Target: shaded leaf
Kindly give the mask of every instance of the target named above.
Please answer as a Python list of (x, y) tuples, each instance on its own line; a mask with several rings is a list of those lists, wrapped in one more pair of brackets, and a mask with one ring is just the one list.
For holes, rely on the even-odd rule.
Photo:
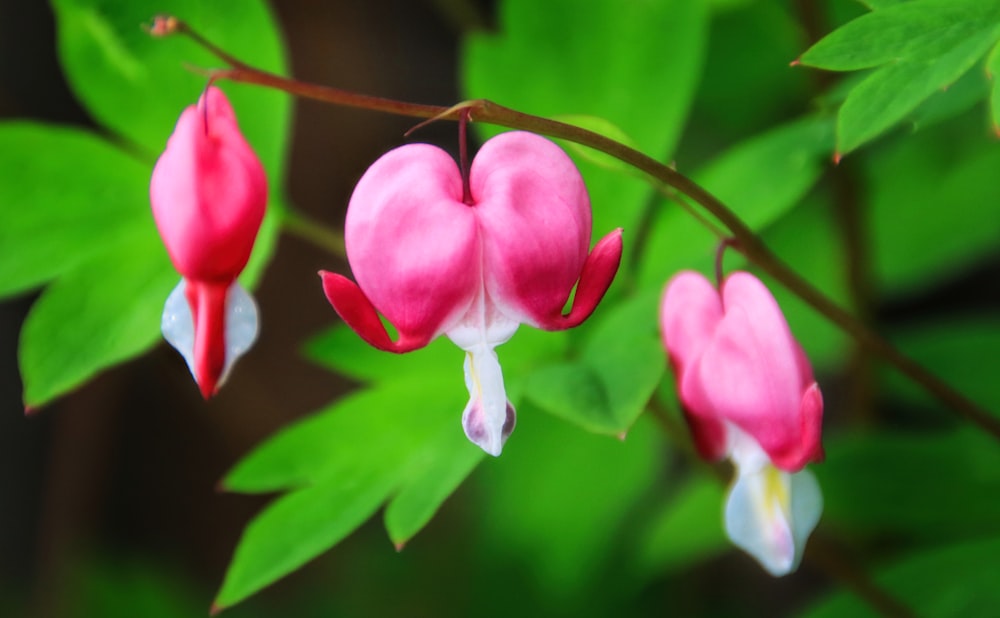
[[(611, 0), (593, 1), (583, 11), (574, 0), (562, 0), (540, 3), (529, 0), (509, 0), (500, 4), (500, 34), (475, 34), (466, 39), (461, 56), (464, 98), (487, 98), (539, 116), (585, 115), (601, 118), (634, 138), (642, 151), (656, 158), (670, 158), (681, 133), (699, 78), (707, 34), (708, 9), (702, 0), (657, 0), (623, 3)], [(605, 169), (577, 156), (577, 162), (586, 181), (594, 208), (594, 229), (598, 237), (616, 227), (632, 230), (650, 192), (647, 184), (636, 179), (607, 173)], [(498, 129), (478, 125), (483, 133), (493, 135)]]
[[(1000, 562), (995, 558), (1000, 549), (1000, 538), (994, 536), (970, 542), (949, 545), (913, 553), (882, 568), (875, 575), (876, 582), (922, 616), (987, 616), (993, 614), (1000, 603), (1000, 588), (995, 585), (1000, 579)], [(879, 616), (866, 603), (845, 590), (834, 593), (802, 615), (811, 618), (832, 618), (844, 616), (860, 617)]]
[(824, 494), (824, 521), (829, 525), (859, 533), (896, 536), (901, 535), (936, 542), (995, 531), (1000, 514), (1000, 454), (989, 436), (969, 428), (905, 433), (882, 432), (873, 434), (830, 437), (825, 440), (827, 459), (824, 464), (813, 468)]
[(665, 356), (656, 331), (656, 297), (648, 294), (613, 307), (604, 307), (600, 316), (591, 317), (589, 332), (579, 357), (574, 362), (563, 362), (541, 367), (528, 374), (524, 387), (525, 396), (544, 410), (595, 432), (616, 435), (626, 433), (645, 408), (664, 371)]
[(716, 479), (705, 476), (692, 476), (666, 500), (651, 520), (642, 534), (637, 537), (637, 546), (634, 550), (637, 557), (637, 566), (648, 576), (662, 576), (676, 569), (692, 566), (698, 562), (727, 550), (730, 546), (723, 530), (724, 487)]

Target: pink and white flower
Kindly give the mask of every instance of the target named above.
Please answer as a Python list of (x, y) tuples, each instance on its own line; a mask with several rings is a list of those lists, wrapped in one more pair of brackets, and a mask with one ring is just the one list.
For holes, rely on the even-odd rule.
[(805, 466), (824, 457), (820, 440), (823, 402), (807, 358), (793, 336), (775, 299), (760, 280), (745, 271), (727, 275), (719, 291), (699, 273), (687, 271), (675, 275), (665, 290), (661, 307), (661, 331), (677, 381), (677, 390), (697, 448), (705, 459), (716, 460), (728, 456), (736, 466), (737, 476), (729, 492), (725, 513), (726, 531), (732, 541), (756, 558), (772, 575), (782, 575), (797, 569), (806, 540), (818, 521), (823, 501), (815, 479)]
[[(465, 373), (470, 400), (462, 416), (467, 437), (492, 455), (498, 455), (515, 424), (515, 410), (508, 401), (495, 347), (507, 341), (522, 323), (551, 331), (577, 326), (592, 313), (617, 272), (622, 250), (621, 230), (612, 231), (588, 253), (591, 231), (590, 203), (583, 180), (568, 156), (551, 141), (527, 132), (507, 132), (486, 142), (468, 172), (469, 197), (464, 197), (462, 172), (449, 154), (426, 143), (403, 146), (383, 155), (361, 178), (350, 200), (345, 227), (346, 252), (357, 284), (338, 274), (321, 272), (325, 293), (336, 311), (365, 341), (382, 350), (400, 353), (418, 349), (443, 333), (466, 352)], [(381, 312), (400, 334), (393, 342), (380, 321)], [(569, 313), (562, 313), (575, 284), (576, 292)]]
[(236, 359), (251, 346), (257, 335), (257, 310), (251, 297), (235, 280), (247, 263), (266, 208), (267, 182), (263, 167), (239, 131), (234, 112), (222, 91), (210, 86), (196, 104), (185, 109), (153, 171), (149, 189), (154, 219), (172, 262), (183, 279), (166, 301), (162, 321), (163, 337), (183, 355), (205, 399), (213, 395), (224, 380)]

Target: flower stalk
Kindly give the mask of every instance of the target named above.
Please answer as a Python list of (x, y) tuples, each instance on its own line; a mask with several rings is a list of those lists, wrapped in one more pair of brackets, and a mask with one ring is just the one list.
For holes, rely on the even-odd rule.
[(467, 112), (477, 121), (563, 139), (589, 147), (614, 157), (651, 177), (655, 184), (672, 188), (707, 211), (726, 228), (735, 240), (734, 247), (759, 268), (791, 291), (851, 337), (866, 350), (894, 367), (954, 412), (1000, 441), (1000, 419), (962, 394), (909, 357), (806, 281), (772, 252), (739, 216), (704, 188), (669, 166), (623, 144), (599, 134), (573, 125), (520, 112), (485, 99), (468, 101), (453, 107), (419, 104), (372, 96), (286, 78), (251, 67), (226, 53), (200, 35), (184, 22), (172, 16), (157, 16), (148, 30), (153, 36), (185, 35), (228, 64), (231, 68), (205, 71), (212, 80), (228, 80), (278, 89), (291, 94), (340, 106), (359, 108), (410, 117), (457, 121)]

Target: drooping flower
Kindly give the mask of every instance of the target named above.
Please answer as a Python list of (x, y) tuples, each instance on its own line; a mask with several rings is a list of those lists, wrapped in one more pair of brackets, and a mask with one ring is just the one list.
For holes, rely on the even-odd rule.
[(797, 569), (807, 537), (815, 527), (822, 509), (822, 499), (816, 479), (804, 466), (823, 458), (820, 436), (823, 406), (822, 397), (805, 354), (793, 336), (775, 299), (760, 280), (745, 271), (727, 275), (719, 291), (701, 274), (687, 271), (677, 274), (667, 286), (662, 300), (660, 321), (664, 343), (677, 378), (677, 390), (697, 448), (704, 458), (714, 461), (728, 456), (736, 466), (736, 477), (728, 496), (725, 512), (726, 532), (733, 542), (756, 558), (772, 575), (783, 575)]
[[(464, 195), (462, 171), (445, 151), (427, 144), (404, 145), (384, 155), (367, 170), (352, 194), (346, 218), (345, 237), (348, 259), (357, 283), (335, 273), (321, 272), (325, 295), (345, 322), (375, 348), (400, 353), (421, 348), (443, 333), (467, 353), (464, 365), (470, 399), (461, 419), (468, 438), (489, 453), (497, 456), (515, 424), (515, 410), (506, 397), (502, 374), (494, 348), (508, 340), (522, 323), (551, 331), (577, 326), (592, 313), (617, 272), (622, 250), (621, 230), (612, 231), (588, 253), (591, 231), (590, 203), (583, 180), (568, 156), (551, 141), (527, 132), (507, 132), (486, 142), (475, 158), (468, 175), (468, 195)], [(394, 342), (381, 323), (379, 312), (399, 331)], [(575, 284), (576, 292), (569, 313), (562, 313)]]
[(153, 217), (171, 260), (183, 279), (165, 303), (162, 324), (163, 337), (183, 355), (205, 399), (216, 393), (236, 359), (251, 346), (257, 334), (257, 310), (251, 297), (235, 280), (246, 265), (266, 209), (267, 195), (265, 170), (239, 130), (233, 109), (220, 89), (209, 87), (196, 104), (185, 109), (154, 169), (149, 186)]

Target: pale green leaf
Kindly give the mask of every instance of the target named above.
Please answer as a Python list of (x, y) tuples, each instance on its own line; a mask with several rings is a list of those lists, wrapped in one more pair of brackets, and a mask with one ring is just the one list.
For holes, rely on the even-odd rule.
[(991, 51), (987, 59), (986, 70), (989, 77), (992, 83), (992, 87), (990, 91), (990, 102), (991, 116), (995, 133), (1000, 134), (1000, 42)]
[(78, 386), (102, 369), (132, 357), (148, 349), (159, 339), (161, 315), (165, 298), (180, 279), (170, 266), (164, 249), (150, 237), (140, 236), (133, 240), (67, 271), (44, 291), (29, 313), (21, 334), (19, 354), (24, 386), (24, 403), (31, 407), (39, 406)]
[(148, 199), (149, 167), (89, 132), (71, 128), (12, 122), (0, 125), (0, 169), (5, 170), (0, 190), (0, 296), (17, 293), (39, 285), (136, 235), (139, 230), (153, 226)]
[(399, 483), (393, 470), (361, 470), (350, 476), (333, 478), (315, 486), (295, 491), (278, 499), (253, 519), (244, 532), (214, 604), (214, 609), (221, 609), (237, 603), (311, 560), (344, 538), (372, 516)]
[(801, 64), (836, 71), (849, 71), (875, 67), (889, 63), (935, 61), (974, 40), (995, 35), (1000, 17), (1000, 3), (990, 0), (913, 0), (867, 13), (839, 28), (819, 41), (800, 57)]
[(932, 94), (951, 85), (973, 66), (997, 39), (997, 29), (995, 25), (993, 30), (980, 31), (938, 56), (925, 58), (900, 60), (876, 70), (851, 91), (840, 110), (837, 129), (837, 149), (840, 154), (846, 154), (888, 129), (904, 118)]

